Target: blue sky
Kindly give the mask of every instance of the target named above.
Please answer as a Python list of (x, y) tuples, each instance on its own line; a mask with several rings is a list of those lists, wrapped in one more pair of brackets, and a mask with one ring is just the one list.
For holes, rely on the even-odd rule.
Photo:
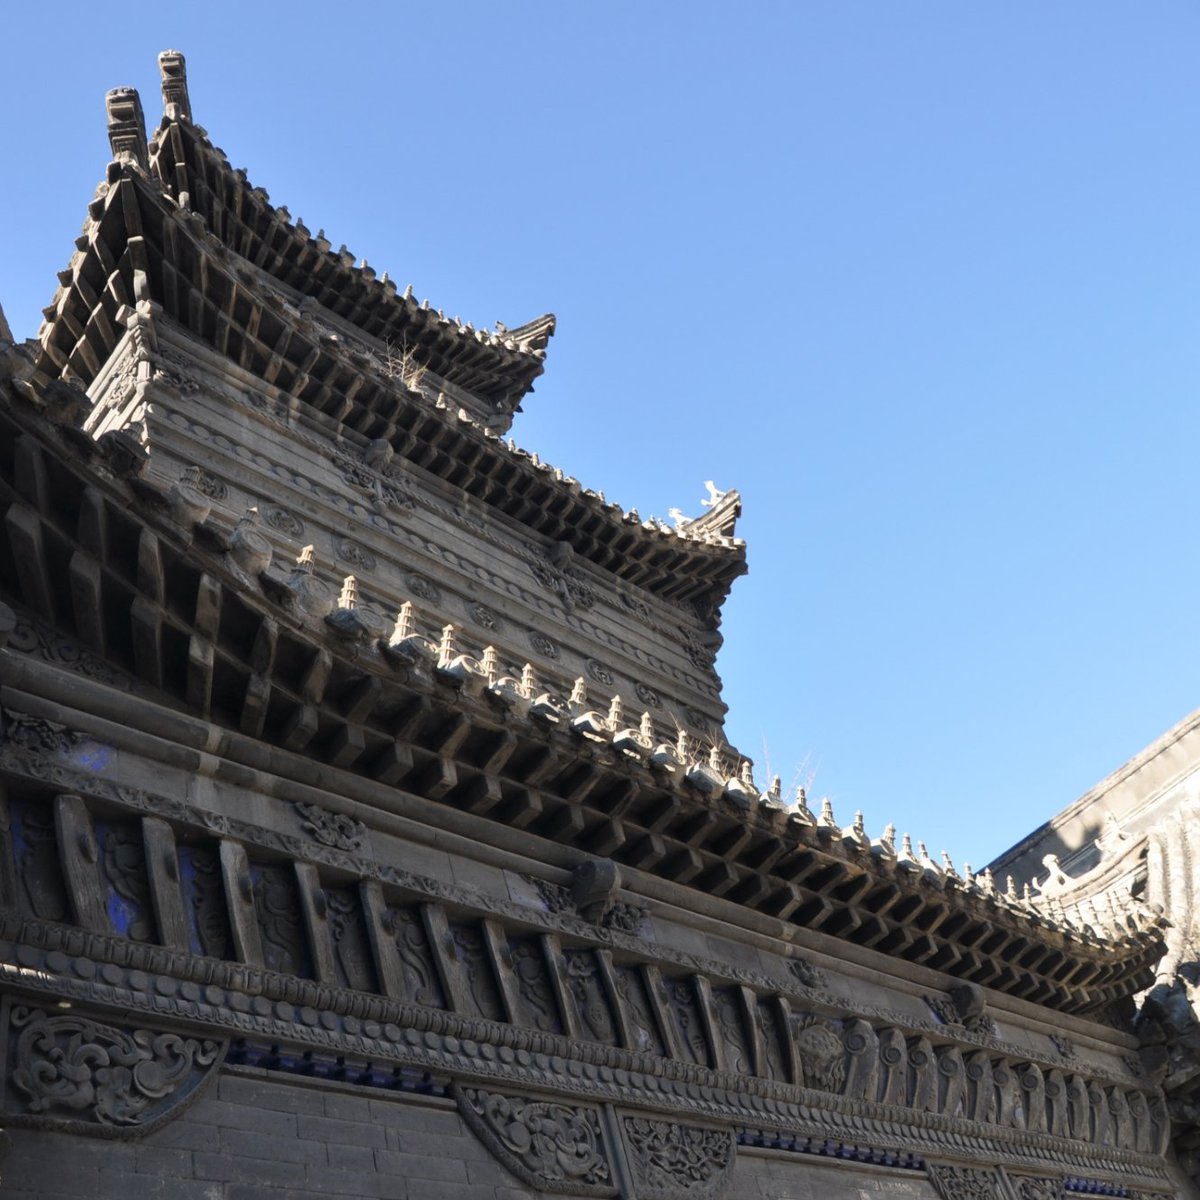
[(442, 308), (481, 325), (558, 313), (547, 370), (513, 432), (527, 447), (641, 513), (698, 512), (705, 479), (742, 490), (751, 570), (728, 601), (721, 658), (732, 742), (789, 781), (801, 773), (847, 824), (859, 807), (876, 835), (889, 820), (978, 867), (1200, 704), (1200, 650), (1193, 630), (1200, 580), (1192, 517), (1198, 483), (1200, 78), (1194, 67), (1200, 12), (1193, 4), (1023, 3), (500, 4), (458, 4), (129, 6), (101, 21), (91, 4), (6, 14), (10, 55), (3, 78), (0, 302), (19, 336), (33, 335), (107, 158), (102, 97), (109, 86), (138, 85), (152, 122), (159, 110), (155, 53), (171, 45), (187, 54), (195, 118), (272, 199)]

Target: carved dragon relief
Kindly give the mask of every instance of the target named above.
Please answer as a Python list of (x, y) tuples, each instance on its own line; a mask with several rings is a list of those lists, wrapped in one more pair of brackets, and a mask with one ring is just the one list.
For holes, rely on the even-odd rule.
[(2, 1096), (5, 1121), (102, 1136), (140, 1136), (176, 1114), (199, 1094), (221, 1063), (228, 1043), (222, 1040), (190, 1036), (143, 1027), (125, 1028), (76, 1012), (53, 1014), (9, 1001), (5, 1005), (2, 1018), (8, 1047)]

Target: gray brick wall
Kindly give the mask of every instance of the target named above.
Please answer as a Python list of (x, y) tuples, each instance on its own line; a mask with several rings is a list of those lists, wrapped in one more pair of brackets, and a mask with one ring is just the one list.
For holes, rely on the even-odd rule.
[(6, 1200), (308, 1200), (331, 1197), (397, 1200), (532, 1200), (534, 1194), (497, 1164), (444, 1102), (352, 1094), (329, 1085), (276, 1079), (239, 1071), (222, 1074), (216, 1085), (178, 1119), (138, 1141), (106, 1140), (11, 1128), (11, 1151), (0, 1167), (0, 1192)]
[[(242, 1070), (224, 1073), (213, 1088), (175, 1121), (138, 1141), (107, 1140), (11, 1128), (11, 1151), (0, 1167), (0, 1195), (5, 1200), (317, 1200), (328, 1197), (361, 1200), (556, 1200), (550, 1195), (531, 1191), (496, 1162), (446, 1102), (386, 1096), (309, 1081), (279, 1078)], [(859, 1200), (876, 1195), (915, 1200), (930, 1200), (935, 1195), (925, 1178), (762, 1152), (740, 1154), (728, 1200)]]

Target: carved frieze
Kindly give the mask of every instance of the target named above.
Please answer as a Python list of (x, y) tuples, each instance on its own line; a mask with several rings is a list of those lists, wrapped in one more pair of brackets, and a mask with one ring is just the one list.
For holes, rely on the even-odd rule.
[(456, 1087), (451, 1090), (463, 1119), (489, 1151), (519, 1179), (540, 1191), (582, 1196), (613, 1197), (618, 1195), (610, 1159), (601, 1130), (600, 1110), (592, 1106), (526, 1098), (472, 1087)]
[(623, 1119), (623, 1138), (634, 1183), (634, 1194), (638, 1200), (713, 1200), (723, 1194), (734, 1166), (737, 1146), (731, 1130), (688, 1126), (669, 1121), (625, 1115)]
[(73, 1132), (108, 1136), (145, 1133), (193, 1098), (218, 1065), (225, 1049), (225, 1042), (144, 1028), (123, 1028), (76, 1013), (53, 1013), (12, 1003), (5, 1008), (8, 1050), (3, 1098), (6, 1122), (41, 1125)]

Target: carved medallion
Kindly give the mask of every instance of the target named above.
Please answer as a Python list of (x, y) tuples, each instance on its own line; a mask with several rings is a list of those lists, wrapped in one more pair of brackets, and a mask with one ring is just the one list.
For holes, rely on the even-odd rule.
[(336, 556), (341, 560), (361, 572), (373, 572), (377, 566), (377, 561), (374, 554), (348, 537), (339, 536), (334, 538), (334, 548)]
[(558, 660), (560, 653), (559, 648), (551, 639), (540, 633), (535, 632), (530, 635), (530, 645), (543, 657), (553, 660)]
[(618, 1194), (601, 1130), (600, 1113), (596, 1108), (501, 1094), (474, 1088), (456, 1087), (451, 1090), (463, 1119), (489, 1151), (514, 1175), (537, 1190), (572, 1195), (612, 1197)]
[(194, 1097), (219, 1064), (226, 1046), (223, 1042), (140, 1028), (127, 1030), (76, 1014), (52, 1015), (16, 1004), (7, 1011), (9, 1053), (4, 1100), (7, 1121), (104, 1136), (146, 1132)]
[(262, 511), (263, 519), (267, 525), (281, 533), (293, 538), (303, 537), (305, 530), (304, 522), (287, 509), (278, 505), (268, 505)]
[(662, 1120), (625, 1116), (623, 1122), (624, 1138), (635, 1185), (635, 1192), (640, 1200), (690, 1200), (716, 1197), (722, 1193), (733, 1169), (736, 1150), (732, 1131), (699, 1128)]
[(438, 604), (442, 598), (440, 589), (424, 575), (413, 573), (406, 576), (406, 581), (410, 594), (415, 598), (426, 601), (432, 604)]
[(638, 682), (635, 686), (635, 691), (638, 697), (648, 708), (655, 709), (660, 709), (662, 706), (662, 700), (658, 693), (653, 689), (642, 683)]
[(611, 671), (598, 660), (590, 657), (586, 661), (586, 668), (589, 675), (592, 679), (604, 686), (612, 686), (614, 681)]
[(495, 632), (501, 629), (502, 623), (499, 617), (492, 609), (481, 603), (468, 603), (466, 607), (471, 620), (479, 627)]

